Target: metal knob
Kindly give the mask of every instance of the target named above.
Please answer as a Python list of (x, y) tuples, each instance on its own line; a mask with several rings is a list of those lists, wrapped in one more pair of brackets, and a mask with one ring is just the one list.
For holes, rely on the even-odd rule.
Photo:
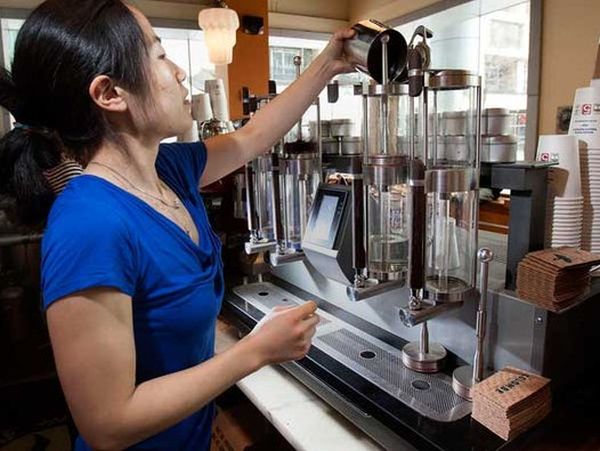
[(488, 263), (492, 261), (494, 255), (490, 248), (480, 248), (478, 251), (477, 256), (478, 260), (482, 263)]

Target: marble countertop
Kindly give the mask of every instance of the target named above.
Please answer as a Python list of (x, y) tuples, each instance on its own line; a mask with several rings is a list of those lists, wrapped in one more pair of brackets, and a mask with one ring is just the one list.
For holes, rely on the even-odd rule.
[[(236, 383), (239, 388), (295, 449), (307, 451), (346, 451), (351, 450), (355, 451), (382, 450), (377, 444), (283, 369), (276, 366), (266, 366)], [(216, 337), (216, 353), (222, 352), (237, 342), (237, 329), (219, 321)]]

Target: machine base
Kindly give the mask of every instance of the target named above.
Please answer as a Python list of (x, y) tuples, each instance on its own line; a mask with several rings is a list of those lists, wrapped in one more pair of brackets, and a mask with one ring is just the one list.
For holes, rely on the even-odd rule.
[(447, 354), (446, 349), (440, 344), (432, 342), (429, 343), (429, 353), (422, 353), (420, 350), (420, 342), (410, 342), (402, 349), (402, 361), (405, 366), (410, 369), (422, 373), (435, 373), (440, 371), (444, 365), (444, 360)]
[(453, 388), (456, 394), (468, 400), (472, 400), (472, 396), (471, 389), (475, 384), (473, 377), (473, 367), (469, 365), (465, 365), (458, 368), (453, 372)]
[[(457, 396), (452, 389), (451, 378), (444, 373), (423, 375), (406, 368), (403, 364), (401, 351), (318, 308), (317, 312), (320, 320), (313, 343), (314, 352), (324, 353), (348, 371), (360, 376), (374, 386), (423, 415), (436, 421), (447, 422), (455, 421), (469, 414), (471, 410), (471, 404)], [(244, 301), (265, 314), (277, 305), (292, 306), (306, 302), (290, 292), (269, 282), (262, 282), (233, 287), (233, 293)]]
[[(471, 389), (476, 383), (473, 377), (473, 367), (470, 365), (465, 365), (455, 369), (453, 373), (453, 388), (456, 394), (470, 401), (472, 400), (472, 393)], [(487, 378), (491, 373), (488, 371), (484, 370), (483, 379)]]
[(272, 266), (276, 267), (283, 264), (291, 263), (296, 261), (300, 261), (305, 259), (305, 255), (303, 251), (281, 253), (277, 251), (269, 252), (269, 262)]
[(269, 251), (270, 252), (275, 251), (277, 244), (275, 241), (259, 241), (255, 242), (248, 242), (244, 243), (244, 247), (246, 254), (251, 255), (257, 253)]
[(367, 299), (390, 290), (403, 287), (405, 283), (404, 279), (396, 280), (392, 280), (384, 282), (375, 282), (371, 279), (367, 279), (362, 287), (348, 286), (346, 288), (346, 292), (348, 299), (355, 302)]

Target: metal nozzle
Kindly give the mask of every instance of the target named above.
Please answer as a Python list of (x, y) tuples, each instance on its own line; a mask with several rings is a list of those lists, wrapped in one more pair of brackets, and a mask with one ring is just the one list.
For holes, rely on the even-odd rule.
[(409, 307), (401, 307), (399, 311), (400, 319), (406, 327), (413, 327), (438, 316), (441, 314), (459, 307), (463, 304), (459, 302), (433, 305), (423, 302), (420, 309), (412, 309)]

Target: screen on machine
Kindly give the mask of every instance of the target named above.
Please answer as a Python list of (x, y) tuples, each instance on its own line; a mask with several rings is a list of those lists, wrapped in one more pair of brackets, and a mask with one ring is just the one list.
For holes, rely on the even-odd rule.
[(321, 202), (312, 233), (312, 237), (318, 240), (328, 240), (335, 215), (338, 203), (340, 200), (338, 197), (329, 195), (324, 195)]
[(310, 217), (306, 236), (306, 240), (314, 244), (325, 247), (333, 250), (343, 214), (345, 200), (348, 194), (347, 192), (330, 188), (318, 189), (313, 210)]

